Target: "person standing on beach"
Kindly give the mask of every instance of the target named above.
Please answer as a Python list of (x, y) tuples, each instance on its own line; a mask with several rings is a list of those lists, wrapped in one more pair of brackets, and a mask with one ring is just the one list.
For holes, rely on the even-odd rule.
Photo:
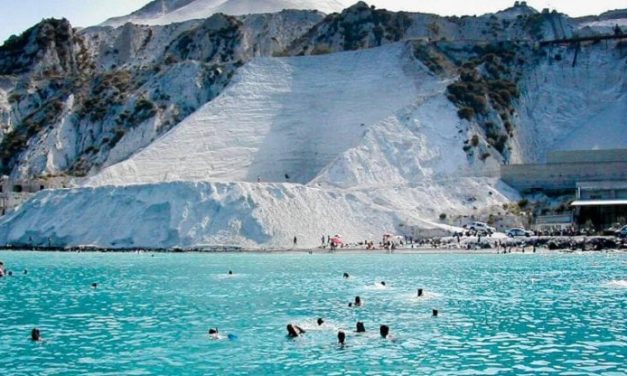
[(297, 244), (297, 238), (295, 235), (293, 241), (294, 246), (298, 245)]

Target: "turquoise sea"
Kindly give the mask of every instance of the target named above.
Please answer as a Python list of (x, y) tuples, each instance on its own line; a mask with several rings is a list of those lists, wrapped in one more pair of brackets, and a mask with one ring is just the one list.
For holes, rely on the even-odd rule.
[[(627, 254), (545, 254), (475, 255), (453, 254), (154, 254), (0, 252), (0, 258), (15, 275), (0, 279), (0, 372), (5, 375), (330, 375), (521, 375), (627, 375)], [(292, 322), (307, 330), (303, 336), (293, 340), (286, 338), (286, 324)], [(394, 341), (378, 338), (379, 324), (389, 324)], [(336, 345), (337, 328), (344, 328), (348, 334), (346, 347)], [(34, 343), (28, 338), (33, 327), (40, 327), (44, 342)], [(211, 341), (206, 330), (217, 326), (225, 339)], [(366, 305), (357, 309), (346, 306), (358, 294)], [(358, 335), (353, 333), (356, 321), (363, 321), (368, 333)], [(416, 288), (424, 288), (426, 297), (416, 298)], [(314, 321), (320, 316), (327, 322), (320, 328)], [(431, 317), (432, 309), (439, 309), (439, 318)], [(344, 280), (344, 271), (352, 276)]]

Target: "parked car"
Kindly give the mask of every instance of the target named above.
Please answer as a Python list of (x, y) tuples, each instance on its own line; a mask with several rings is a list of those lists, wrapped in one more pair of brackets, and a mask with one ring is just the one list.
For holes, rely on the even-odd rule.
[(535, 234), (531, 231), (526, 230), (522, 228), (513, 228), (509, 230), (506, 232), (507, 236), (512, 238), (517, 237), (529, 237), (534, 235)]
[(464, 224), (464, 228), (478, 233), (482, 233), (491, 234), (496, 232), (496, 229), (483, 222), (472, 222), (465, 225)]
[(625, 226), (623, 226), (618, 223), (616, 223), (608, 228), (603, 230), (603, 235), (609, 236), (616, 235), (618, 231), (619, 231)]
[(627, 225), (625, 225), (619, 230), (614, 234), (620, 238), (627, 238)]

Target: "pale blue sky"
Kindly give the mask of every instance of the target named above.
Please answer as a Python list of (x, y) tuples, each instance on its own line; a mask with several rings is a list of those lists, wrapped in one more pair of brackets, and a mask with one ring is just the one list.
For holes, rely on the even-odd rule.
[[(0, 43), (13, 34), (18, 34), (42, 19), (52, 17), (69, 19), (73, 26), (87, 26), (97, 24), (112, 16), (118, 16), (127, 14), (139, 8), (151, 0), (0, 0)], [(367, 3), (393, 10), (409, 10), (435, 13), (444, 15), (482, 14), (499, 10), (512, 5), (514, 0), (371, 0)], [(627, 8), (627, 0), (528, 0), (529, 4), (539, 9), (547, 7), (574, 16), (596, 14), (612, 9)], [(340, 0), (344, 3), (351, 4), (358, 0)]]

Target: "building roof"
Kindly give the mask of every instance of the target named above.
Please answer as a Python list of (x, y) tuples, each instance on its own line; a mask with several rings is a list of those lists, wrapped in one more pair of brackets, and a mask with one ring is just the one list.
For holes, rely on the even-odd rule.
[(577, 182), (577, 188), (585, 190), (604, 190), (623, 189), (627, 189), (627, 181), (623, 180), (621, 181), (585, 181)]
[(571, 206), (614, 206), (627, 205), (627, 199), (614, 199), (612, 200), (577, 200), (571, 203)]
[(593, 149), (591, 150), (566, 150), (549, 152), (547, 156), (547, 161), (549, 164), (570, 163), (609, 162), (627, 162), (627, 149)]

